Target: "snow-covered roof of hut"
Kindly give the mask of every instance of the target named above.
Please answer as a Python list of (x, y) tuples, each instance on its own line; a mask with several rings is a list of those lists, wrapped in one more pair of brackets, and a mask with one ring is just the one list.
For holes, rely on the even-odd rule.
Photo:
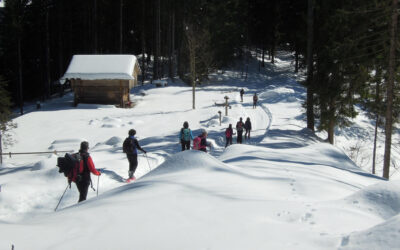
[(65, 79), (69, 78), (70, 79), (94, 80), (103, 79), (134, 79), (133, 73), (137, 58), (133, 55), (74, 55), (66, 72), (62, 78)]

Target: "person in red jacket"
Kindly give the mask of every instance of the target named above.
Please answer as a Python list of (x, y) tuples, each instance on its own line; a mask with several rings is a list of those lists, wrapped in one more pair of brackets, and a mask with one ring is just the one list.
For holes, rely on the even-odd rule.
[(232, 124), (229, 124), (229, 127), (225, 130), (226, 140), (226, 144), (225, 149), (228, 145), (232, 145), (232, 139), (233, 133)]
[(82, 201), (86, 200), (87, 195), (89, 186), (91, 183), (91, 179), (90, 172), (97, 176), (99, 176), (102, 174), (96, 170), (95, 166), (91, 157), (88, 152), (89, 146), (89, 142), (83, 141), (80, 145), (80, 149), (76, 156), (79, 161), (74, 169), (73, 168), (72, 175), (68, 178), (70, 183), (75, 182), (80, 195), (79, 194), (79, 199), (78, 203)]

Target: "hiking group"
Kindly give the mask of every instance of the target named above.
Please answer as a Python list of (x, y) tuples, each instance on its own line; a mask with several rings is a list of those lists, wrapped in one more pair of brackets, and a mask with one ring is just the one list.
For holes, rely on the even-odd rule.
[[(253, 98), (253, 109), (255, 109), (257, 107), (258, 97), (256, 93), (254, 93)], [(243, 102), (243, 98), (244, 94), (245, 93), (243, 88), (242, 88), (239, 93), (240, 93), (240, 98), (242, 103)]]
[[(85, 141), (82, 141), (78, 153), (72, 154), (67, 154), (63, 157), (59, 157), (57, 160), (57, 164), (60, 174), (62, 171), (68, 179), (68, 184), (71, 189), (71, 182), (75, 183), (79, 192), (79, 202), (86, 200), (89, 187), (91, 185), (92, 189), (95, 190), (93, 187), (90, 173), (100, 177), (101, 172), (96, 169), (93, 161), (88, 152), (89, 147), (89, 143)], [(130, 182), (136, 180), (134, 175), (138, 165), (138, 150), (144, 153), (147, 158), (147, 153), (139, 144), (138, 140), (135, 137), (137, 131), (131, 128), (128, 132), (128, 136), (124, 141), (122, 147), (124, 153), (125, 153), (129, 163), (128, 177), (125, 182)], [(190, 150), (191, 141), (193, 141), (193, 149), (207, 152), (207, 147), (212, 148), (211, 143), (207, 139), (208, 134), (206, 130), (202, 128), (200, 135), (194, 137), (187, 121), (185, 121), (179, 135), (182, 151)], [(250, 132), (252, 128), (251, 122), (249, 116), (244, 123), (241, 116), (239, 120), (236, 124), (237, 142), (240, 145), (243, 141), (243, 132), (245, 132), (245, 140), (250, 139)], [(226, 143), (225, 148), (232, 144), (232, 140), (234, 133), (231, 123), (225, 131)], [(253, 108), (256, 108), (258, 98), (256, 94), (253, 95)], [(240, 92), (241, 102), (243, 101), (244, 90), (242, 88)]]
[[(87, 141), (82, 141), (78, 153), (71, 154), (67, 153), (64, 157), (58, 157), (57, 164), (60, 173), (64, 173), (66, 178), (67, 176), (69, 188), (71, 188), (71, 184), (73, 181), (76, 185), (79, 193), (79, 198), (78, 203), (86, 200), (89, 187), (90, 184), (94, 191), (90, 173), (98, 176), (102, 175), (100, 171), (96, 169), (93, 161), (89, 153), (88, 154), (89, 144)], [(138, 160), (137, 158), (138, 150), (142, 151), (146, 156), (147, 151), (140, 147), (138, 140), (135, 138), (136, 130), (130, 129), (128, 133), (128, 137), (124, 140), (122, 147), (124, 153), (126, 154), (129, 164), (128, 178), (125, 182), (130, 182), (136, 179), (134, 175), (138, 165)]]
[(192, 139), (193, 141), (193, 149), (195, 150), (199, 150), (205, 152), (207, 152), (207, 147), (211, 148), (212, 147), (211, 143), (207, 141), (207, 136), (208, 134), (206, 130), (204, 129), (201, 130), (201, 134), (199, 136), (195, 137), (194, 137), (187, 121), (186, 120), (183, 124), (183, 128), (181, 130), (179, 134), (179, 137), (180, 143), (182, 147), (182, 151), (189, 150), (190, 150), (190, 144)]
[[(183, 151), (190, 150), (191, 139), (193, 142), (193, 150), (200, 150), (207, 153), (207, 147), (212, 148), (211, 143), (207, 141), (208, 132), (203, 128), (200, 135), (196, 137), (193, 137), (192, 131), (189, 127), (188, 121), (185, 121), (181, 130), (180, 129), (179, 138), (182, 150)], [(245, 132), (245, 140), (250, 139), (250, 131), (252, 130), (252, 126), (249, 116), (244, 123), (241, 116), (236, 125), (237, 137), (237, 143), (240, 144), (243, 142), (243, 132)], [(226, 141), (225, 148), (232, 143), (234, 133), (233, 131), (232, 124), (229, 124), (228, 128), (225, 129), (225, 135)]]
[[(245, 140), (248, 139), (250, 139), (250, 131), (252, 130), (252, 126), (249, 116), (244, 123), (241, 116), (236, 124), (237, 138), (237, 142), (238, 144), (242, 144), (243, 140), (243, 133), (245, 130)], [(226, 140), (226, 144), (225, 147), (232, 144), (232, 139), (234, 134), (233, 131), (232, 124), (229, 124), (228, 128), (225, 131)]]

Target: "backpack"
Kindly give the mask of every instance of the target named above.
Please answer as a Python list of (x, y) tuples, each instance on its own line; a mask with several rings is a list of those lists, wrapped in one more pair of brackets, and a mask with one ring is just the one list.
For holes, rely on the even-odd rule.
[(182, 129), (181, 132), (181, 139), (185, 141), (190, 141), (190, 129)]
[(64, 157), (58, 157), (57, 160), (57, 165), (59, 168), (59, 173), (64, 173), (64, 176), (67, 177), (72, 177), (72, 175), (74, 172), (76, 173), (77, 171), (72, 171), (78, 166), (77, 162), (78, 164), (81, 160), (81, 157), (79, 153), (72, 154), (68, 153), (66, 153)]
[(129, 137), (128, 137), (124, 140), (123, 145), (123, 147), (122, 148), (124, 153), (132, 153), (133, 151), (133, 143), (131, 138)]
[(201, 142), (202, 138), (199, 136), (197, 137), (193, 140), (193, 149), (199, 150), (201, 146)]
[(231, 131), (228, 127), (225, 132), (226, 137), (230, 138), (232, 135)]
[(240, 122), (240, 120), (237, 124), (237, 130), (239, 131), (243, 131), (243, 122)]

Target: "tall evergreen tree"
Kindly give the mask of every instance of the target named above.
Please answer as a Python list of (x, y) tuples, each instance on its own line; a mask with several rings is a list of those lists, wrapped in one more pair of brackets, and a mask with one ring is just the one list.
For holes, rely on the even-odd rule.
[(395, 60), (396, 62), (396, 49), (398, 45), (397, 36), (397, 28), (398, 10), (397, 8), (398, 4), (398, 0), (392, 0), (392, 9), (390, 35), (389, 65), (388, 68), (388, 78), (386, 98), (387, 106), (385, 124), (385, 150), (384, 157), (383, 174), (383, 178), (389, 179), (390, 166), (391, 152), (391, 146), (393, 115), (393, 104), (394, 86), (396, 67)]
[(11, 121), (11, 99), (9, 94), (7, 90), (6, 89), (6, 83), (0, 75), (0, 165), (2, 162), (3, 145), (6, 147), (12, 144), (12, 138), (10, 133), (8, 132), (14, 128), (16, 128), (16, 124)]

